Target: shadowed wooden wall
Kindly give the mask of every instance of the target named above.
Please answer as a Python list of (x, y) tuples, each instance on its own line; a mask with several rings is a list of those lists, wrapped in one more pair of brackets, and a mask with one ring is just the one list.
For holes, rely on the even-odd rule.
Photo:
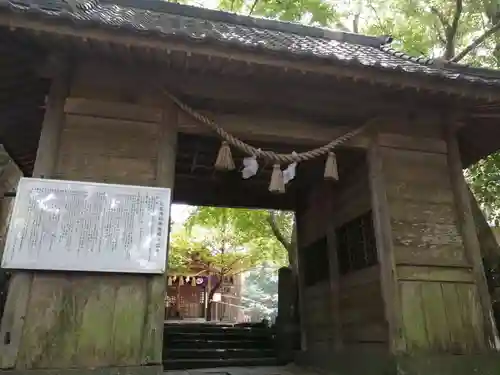
[[(346, 169), (339, 182), (325, 184), (312, 189), (305, 207), (298, 212), (300, 267), (303, 279), (304, 325), (308, 352), (315, 352), (317, 356), (322, 355), (327, 356), (329, 352), (336, 352), (346, 347), (357, 347), (361, 345), (387, 346), (387, 329), (384, 316), (384, 305), (381, 294), (380, 273), (376, 258), (376, 247), (373, 243), (373, 258), (354, 260), (354, 242), (360, 243), (362, 252), (366, 235), (363, 230), (374, 231), (370, 220), (366, 228), (358, 227), (357, 219), (367, 214), (370, 218), (371, 206), (366, 164), (364, 160), (364, 153), (360, 152), (361, 158)], [(341, 241), (339, 235), (345, 236), (344, 228), (352, 232), (348, 243)], [(308, 274), (325, 275), (320, 280), (308, 281)], [(321, 271), (326, 263), (326, 272)], [(321, 246), (326, 250), (320, 251)]]

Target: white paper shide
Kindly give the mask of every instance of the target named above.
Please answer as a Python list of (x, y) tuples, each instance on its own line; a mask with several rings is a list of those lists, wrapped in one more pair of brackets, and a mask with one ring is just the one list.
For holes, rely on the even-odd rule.
[(100, 272), (139, 273), (161, 273), (165, 272), (170, 206), (170, 189), (69, 181), (23, 178), (19, 183), (2, 261), (2, 267), (12, 269), (58, 270)]

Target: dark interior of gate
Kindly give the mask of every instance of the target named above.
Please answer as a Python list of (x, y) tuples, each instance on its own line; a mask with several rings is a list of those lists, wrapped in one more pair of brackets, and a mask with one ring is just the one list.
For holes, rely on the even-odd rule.
[[(448, 175), (447, 155), (442, 146), (442, 116), (452, 114), (456, 108), (467, 114), (460, 130), (463, 165), (467, 165), (497, 148), (499, 129), (490, 120), (479, 120), (495, 110), (485, 104), (485, 95), (476, 97), (443, 93), (438, 90), (408, 88), (367, 78), (371, 74), (380, 78), (377, 67), (359, 65), (348, 66), (353, 76), (363, 71), (363, 79), (355, 79), (345, 74), (349, 62), (337, 59), (338, 76), (327, 72), (331, 64), (294, 56), (291, 60), (300, 62), (293, 69), (285, 65), (233, 58), (230, 54), (198, 53), (181, 49), (160, 49), (106, 41), (105, 38), (82, 38), (74, 35), (41, 30), (0, 27), (0, 141), (26, 176), (32, 176), (50, 82), (58, 72), (59, 63), (52, 58), (63, 56), (71, 62), (71, 83), (64, 110), (66, 118), (59, 142), (55, 172), (49, 177), (136, 185), (156, 185), (157, 181), (158, 129), (167, 102), (165, 89), (199, 112), (205, 114), (233, 135), (259, 148), (277, 152), (303, 152), (321, 146), (347, 131), (376, 119), (378, 130), (428, 140), (424, 143), (433, 145), (420, 155), (420, 145), (407, 142), (402, 146), (387, 147), (382, 156), (388, 183), (387, 195), (393, 221), (393, 235), (387, 249), (404, 239), (417, 249), (422, 246), (411, 230), (418, 232), (414, 224), (402, 222), (411, 212), (424, 213), (423, 205), (445, 210), (448, 242), (441, 247), (457, 258), (451, 259), (452, 264), (423, 263), (421, 253), (404, 253), (404, 245), (397, 254), (407, 260), (399, 262), (400, 279), (393, 282), (407, 289), (414, 280), (402, 273), (411, 261), (418, 266), (451, 270), (462, 277), (472, 271), (463, 258), (463, 246), (452, 234), (458, 231), (459, 212), (453, 206), (454, 198)], [(365, 373), (371, 366), (389, 366), (385, 359), (394, 353), (395, 334), (389, 326), (387, 309), (394, 302), (382, 294), (380, 234), (375, 237), (373, 170), (369, 173), (367, 145), (370, 133), (347, 142), (336, 150), (340, 181), (324, 181), (325, 157), (299, 163), (296, 178), (286, 186), (286, 194), (269, 193), (272, 164), (262, 164), (257, 176), (245, 181), (239, 171), (217, 172), (213, 167), (221, 141), (205, 126), (181, 111), (176, 112), (178, 136), (176, 140), (174, 202), (225, 207), (270, 208), (296, 211), (299, 249), (299, 299), (301, 350), (295, 359), (302, 363), (319, 364), (338, 360)], [(27, 341), (20, 368), (45, 368), (56, 362), (61, 368), (141, 364), (143, 344), (127, 338), (116, 358), (106, 352), (105, 344), (100, 349), (84, 350), (65, 355), (50, 351), (31, 358), (30, 350), (34, 351), (43, 329), (28, 331), (35, 338)], [(480, 338), (471, 339), (476, 344), (463, 348), (459, 344), (447, 344), (456, 339), (450, 332), (460, 332), (460, 327), (449, 327), (446, 344), (411, 330), (413, 320), (404, 322), (410, 353), (420, 338), (431, 353), (456, 350), (450, 346), (458, 345), (460, 353), (480, 352), (484, 347)], [(131, 285), (128, 297), (137, 298), (137, 306), (146, 306), (150, 301), (136, 290), (143, 287), (137, 279), (109, 275), (109, 280), (118, 285), (122, 281)], [(30, 302), (34, 312), (27, 315), (25, 324), (37, 327), (36, 312), (45, 293), (51, 294), (41, 286)], [(84, 282), (91, 288), (102, 282), (95, 275), (66, 276), (76, 291)], [(428, 86), (442, 82), (438, 78), (418, 76)], [(475, 282), (469, 275), (460, 287), (467, 292)], [(244, 155), (233, 148), (233, 158), (239, 167)], [(476, 300), (465, 318), (477, 319)], [(39, 284), (59, 288), (54, 275), (53, 285), (40, 276)], [(401, 204), (409, 185), (415, 195)], [(113, 331), (114, 345), (119, 345), (119, 335), (129, 331)], [(357, 43), (373, 43), (373, 38), (358, 36)], [(131, 303), (121, 301), (123, 310), (132, 311)], [(388, 83), (398, 72), (384, 72)], [(400, 303), (411, 307), (417, 297)], [(56, 323), (46, 323), (54, 330), (61, 328)], [(274, 52), (265, 56), (270, 61), (277, 57)], [(302, 64), (319, 69), (296, 68)], [(436, 285), (450, 280), (431, 280)], [(64, 348), (61, 340), (53, 347)], [(196, 44), (179, 39), (176, 43)]]

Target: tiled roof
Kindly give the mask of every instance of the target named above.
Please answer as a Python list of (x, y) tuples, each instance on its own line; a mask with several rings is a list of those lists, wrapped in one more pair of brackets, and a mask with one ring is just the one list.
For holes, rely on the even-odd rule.
[(462, 65), (441, 62), (437, 63), (430, 59), (412, 57), (394, 50), (387, 44), (391, 42), (389, 37), (372, 37), (295, 24), (243, 16), (219, 11), (215, 11), (156, 0), (0, 0), (0, 12), (16, 12), (41, 17), (47, 21), (69, 21), (79, 26), (114, 28), (124, 32), (143, 33), (157, 37), (170, 38), (182, 38), (189, 41), (218, 43), (223, 45), (253, 50), (268, 51), (291, 57), (305, 57), (330, 60), (354, 65), (374, 67), (381, 69), (426, 75), (487, 85), (500, 85), (500, 72), (492, 70), (471, 68)]

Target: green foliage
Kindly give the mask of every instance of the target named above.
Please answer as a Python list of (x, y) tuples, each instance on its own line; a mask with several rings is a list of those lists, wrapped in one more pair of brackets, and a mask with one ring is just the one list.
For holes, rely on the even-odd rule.
[(245, 279), (242, 290), (242, 300), (241, 304), (245, 309), (245, 313), (251, 316), (253, 321), (260, 321), (265, 318), (272, 322), (276, 318), (278, 302), (278, 270), (275, 266), (264, 263), (258, 268), (247, 273)]
[(289, 0), (285, 1), (279, 0), (259, 0), (250, 2), (246, 2), (242, 0), (220, 0), (218, 8), (222, 10), (226, 10), (244, 14), (250, 14), (256, 16), (262, 16), (267, 18), (278, 19), (284, 21), (290, 21), (301, 22), (313, 25), (321, 25), (323, 26), (331, 24), (340, 19), (340, 14), (336, 11), (334, 6), (330, 3), (322, 0)]
[[(240, 273), (254, 268), (266, 262), (270, 262), (276, 265), (286, 264), (287, 258), (286, 250), (273, 234), (267, 221), (269, 215), (268, 211), (205, 207), (198, 207), (192, 211), (184, 226), (173, 227), (171, 237), (169, 255), (169, 270), (184, 271), (189, 265), (193, 254), (199, 254), (201, 261), (217, 273), (227, 275)], [(279, 213), (276, 218), (284, 233), (290, 232), (290, 222), (286, 220), (290, 213)]]
[(192, 258), (192, 254), (199, 253), (204, 262), (209, 261), (208, 249), (202, 241), (197, 241), (192, 239), (184, 228), (180, 227), (178, 228), (174, 228), (170, 236), (170, 241), (168, 259), (169, 264), (168, 268), (171, 273), (182, 273), (187, 272)]
[(495, 153), (480, 161), (466, 171), (466, 176), (471, 188), (475, 195), (481, 207), (486, 214), (488, 221), (495, 226), (500, 226), (500, 153)]
[[(286, 250), (273, 233), (272, 229), (268, 222), (269, 216), (269, 211), (263, 210), (253, 210), (232, 208), (198, 207), (191, 214), (186, 223), (187, 228), (191, 229), (196, 227), (209, 228), (214, 229), (213, 238), (215, 247), (220, 248), (223, 246), (234, 248), (246, 247), (247, 251), (258, 253), (263, 260), (270, 261), (278, 265), (287, 265), (287, 254)], [(280, 231), (289, 242), (292, 229), (292, 220), (293, 214), (289, 212), (276, 212), (275, 218)]]

